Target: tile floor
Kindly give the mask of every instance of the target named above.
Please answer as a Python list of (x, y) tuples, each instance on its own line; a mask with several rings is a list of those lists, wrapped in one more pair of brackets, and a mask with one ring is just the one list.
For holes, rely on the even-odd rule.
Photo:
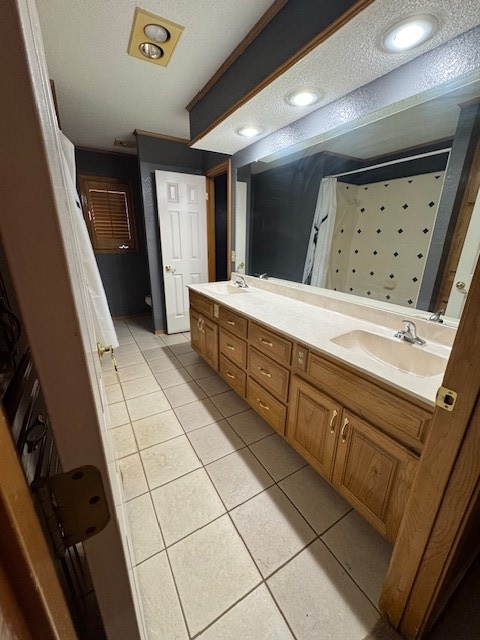
[(376, 605), (391, 553), (389, 545), (201, 360), (190, 347), (189, 334), (153, 336), (145, 318), (116, 322), (120, 345), (117, 351), (118, 378), (107, 360), (104, 365), (113, 439), (121, 473), (148, 636), (148, 640), (161, 640), (199, 638), (203, 640), (322, 640), (362, 640), (375, 626), (381, 615)]

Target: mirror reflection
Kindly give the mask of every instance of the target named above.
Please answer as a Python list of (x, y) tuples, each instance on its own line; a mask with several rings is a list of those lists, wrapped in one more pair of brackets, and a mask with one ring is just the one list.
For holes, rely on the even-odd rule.
[(474, 138), (478, 137), (480, 82), (473, 82), (436, 98), (291, 154), (277, 154), (239, 169), (237, 176), (236, 212), (236, 271), (303, 283), (426, 311), (444, 310), (448, 316), (459, 318), (479, 252), (480, 240), (480, 206), (474, 206), (478, 185), (478, 170), (472, 170)]

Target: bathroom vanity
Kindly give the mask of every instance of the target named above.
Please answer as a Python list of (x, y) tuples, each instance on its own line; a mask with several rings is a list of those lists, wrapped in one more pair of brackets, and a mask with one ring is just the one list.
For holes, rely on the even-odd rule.
[(455, 330), (416, 317), (418, 333), (428, 342), (423, 346), (404, 343), (393, 336), (401, 326), (402, 313), (375, 308), (334, 295), (247, 277), (248, 288), (241, 288), (225, 282), (190, 286), (191, 345), (220, 376), (362, 515), (389, 541), (395, 540), (424, 443), (428, 436), (437, 389), (441, 384)]

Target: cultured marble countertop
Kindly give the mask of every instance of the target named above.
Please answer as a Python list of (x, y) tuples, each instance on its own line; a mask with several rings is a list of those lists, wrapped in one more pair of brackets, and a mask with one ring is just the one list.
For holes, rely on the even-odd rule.
[(364, 353), (354, 352), (331, 341), (341, 335), (356, 330), (361, 330), (392, 339), (396, 330), (404, 328), (400, 320), (404, 317), (416, 321), (418, 335), (428, 340), (426, 346), (403, 344), (404, 349), (411, 349), (411, 358), (422, 357), (422, 350), (442, 356), (446, 366), (455, 332), (450, 328), (420, 320), (415, 316), (380, 310), (372, 310), (366, 305), (351, 303), (340, 300), (338, 304), (332, 296), (298, 293), (295, 289), (248, 277), (249, 286), (244, 293), (227, 294), (222, 291), (228, 283), (213, 283), (190, 285), (190, 289), (207, 296), (216, 302), (270, 327), (275, 331), (351, 366), (360, 372), (364, 372), (390, 386), (399, 389), (429, 405), (434, 406), (436, 393), (442, 382), (443, 374), (425, 377), (406, 372)]

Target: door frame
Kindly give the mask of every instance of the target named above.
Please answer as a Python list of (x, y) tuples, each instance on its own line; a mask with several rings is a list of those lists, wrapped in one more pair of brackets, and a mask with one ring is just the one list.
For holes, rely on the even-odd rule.
[(232, 242), (231, 221), (232, 217), (231, 210), (231, 205), (232, 201), (231, 194), (232, 185), (231, 172), (231, 160), (228, 159), (205, 172), (208, 198), (207, 201), (207, 239), (208, 261), (208, 280), (211, 282), (216, 280), (216, 258), (215, 235), (216, 230), (215, 219), (215, 177), (226, 174), (227, 186), (227, 279), (231, 278), (231, 262), (230, 257)]
[(75, 285), (81, 275), (67, 259), (71, 247), (67, 224), (61, 214), (74, 208), (69, 198), (61, 160), (56, 117), (47, 73), (38, 17), (34, 0), (8, 0), (0, 4), (0, 76), (3, 89), (0, 110), (1, 120), (8, 123), (2, 142), (2, 151), (8, 162), (3, 163), (0, 175), (2, 202), (0, 229), (5, 254), (27, 337), (44, 396), (56, 444), (64, 470), (88, 464), (94, 465), (101, 473), (112, 519), (104, 530), (84, 543), (88, 562), (107, 636), (116, 640), (139, 640), (140, 636), (123, 538), (116, 512), (119, 496), (114, 496), (108, 470), (116, 474), (113, 452), (105, 451), (98, 408), (102, 402), (102, 386), (95, 383), (98, 355), (91, 350), (89, 330), (84, 302)]

